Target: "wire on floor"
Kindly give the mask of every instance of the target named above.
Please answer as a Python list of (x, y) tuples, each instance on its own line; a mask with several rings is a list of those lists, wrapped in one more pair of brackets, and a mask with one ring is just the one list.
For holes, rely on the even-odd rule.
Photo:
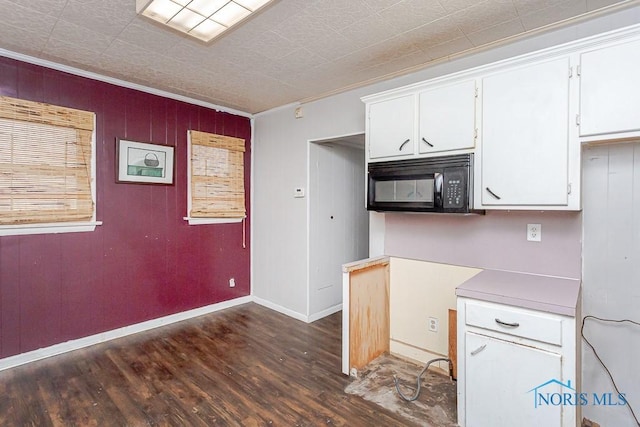
[(394, 381), (396, 389), (401, 398), (408, 402), (415, 401), (418, 397), (421, 390), (421, 379), (422, 375), (426, 372), (431, 364), (435, 362), (445, 361), (449, 363), (450, 367), (450, 373), (451, 371), (451, 360), (446, 358), (437, 358), (427, 362), (426, 366), (424, 368), (420, 373), (417, 378), (417, 384), (415, 392), (413, 396), (409, 397), (405, 396), (401, 391), (399, 387), (399, 383), (398, 379), (396, 375), (394, 375)]
[[(588, 319), (594, 319), (602, 322), (617, 323), (630, 323), (640, 327), (640, 323), (638, 322), (627, 319), (618, 320), (610, 319), (605, 319), (590, 315), (583, 317), (581, 329), (581, 335), (586, 344), (590, 347), (594, 354), (596, 358), (605, 370), (607, 373), (617, 393), (619, 394), (621, 393), (610, 371), (604, 363), (598, 354), (594, 347), (584, 335), (585, 321)], [(627, 400), (627, 405), (637, 425), (640, 426), (640, 422), (637, 417), (630, 403)]]

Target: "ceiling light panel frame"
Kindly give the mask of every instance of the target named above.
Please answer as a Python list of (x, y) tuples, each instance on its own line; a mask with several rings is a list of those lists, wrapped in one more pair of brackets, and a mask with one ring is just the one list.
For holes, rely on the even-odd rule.
[(208, 44), (233, 28), (234, 29), (242, 23), (276, 2), (278, 0), (136, 0), (136, 12), (140, 15), (155, 22)]

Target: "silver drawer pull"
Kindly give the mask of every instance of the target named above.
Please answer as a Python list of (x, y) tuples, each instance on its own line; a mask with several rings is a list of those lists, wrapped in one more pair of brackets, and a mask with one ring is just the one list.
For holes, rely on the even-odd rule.
[(503, 326), (515, 328), (520, 326), (519, 323), (512, 323), (504, 322), (497, 318), (495, 318), (495, 322)]
[(475, 356), (476, 355), (485, 349), (487, 345), (485, 344), (475, 350), (470, 353), (471, 356)]

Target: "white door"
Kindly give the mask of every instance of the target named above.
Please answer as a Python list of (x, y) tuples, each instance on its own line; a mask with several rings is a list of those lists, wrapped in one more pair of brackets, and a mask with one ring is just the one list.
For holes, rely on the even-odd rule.
[(569, 86), (569, 58), (561, 58), (551, 61), (534, 64), (494, 74), (482, 79), (482, 185), (481, 194), (482, 206), (518, 205), (523, 206), (566, 205), (568, 200)]
[(415, 98), (413, 94), (373, 103), (368, 106), (368, 129), (369, 157), (373, 159), (400, 156), (414, 155), (415, 137)]
[(537, 396), (541, 393), (545, 398), (550, 395), (565, 392), (558, 382), (566, 383), (561, 377), (561, 358), (559, 354), (467, 332), (465, 336), (466, 353), (464, 356), (466, 380), (466, 427), (538, 427), (543, 426), (548, 427), (561, 426), (561, 405), (547, 404)]
[(368, 257), (368, 214), (364, 205), (364, 150), (333, 144), (321, 144), (311, 143), (310, 148), (310, 175), (309, 196), (310, 200), (309, 233), (309, 312), (310, 316), (335, 307), (342, 303), (342, 264)]
[(418, 144), (420, 153), (432, 153), (452, 150), (473, 148), (475, 144), (475, 95), (476, 87), (475, 80), (470, 80), (421, 92), (419, 96), (419, 139)]
[(581, 54), (580, 97), (580, 134), (584, 136), (591, 135), (611, 134), (623, 132), (640, 130), (640, 75), (638, 71), (640, 64), (640, 40), (633, 41), (598, 49)]

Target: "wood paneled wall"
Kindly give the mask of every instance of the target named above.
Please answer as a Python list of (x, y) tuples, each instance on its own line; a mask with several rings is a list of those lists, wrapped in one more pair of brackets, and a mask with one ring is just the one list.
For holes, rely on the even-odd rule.
[[(186, 152), (187, 130), (192, 129), (243, 138), (246, 142), (245, 163), (246, 207), (250, 206), (249, 199), (251, 131), (250, 119), (5, 58), (0, 58), (0, 94), (13, 97), (96, 112), (97, 188), (97, 219), (104, 222), (94, 232), (6, 237), (0, 237), (0, 357), (5, 357), (194, 308), (248, 295), (250, 291), (250, 272), (249, 211), (246, 226), (246, 248), (243, 248), (243, 224), (190, 226), (185, 222), (187, 199)], [(142, 142), (175, 145), (175, 185), (165, 186), (115, 183), (115, 144), (118, 137)], [(236, 287), (230, 288), (227, 281), (235, 277)]]

